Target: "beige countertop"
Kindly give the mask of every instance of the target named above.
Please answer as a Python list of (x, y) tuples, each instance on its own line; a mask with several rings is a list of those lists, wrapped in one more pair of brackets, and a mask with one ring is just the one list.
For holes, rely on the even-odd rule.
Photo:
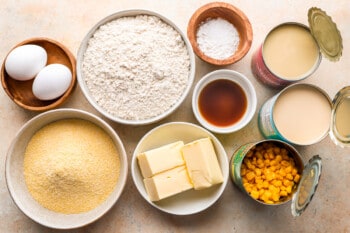
[[(350, 149), (343, 149), (334, 145), (331, 139), (327, 137), (315, 145), (297, 148), (306, 161), (317, 153), (323, 158), (323, 167), (321, 179), (317, 192), (313, 200), (301, 217), (292, 217), (289, 203), (275, 207), (263, 206), (251, 200), (229, 181), (221, 198), (210, 208), (198, 214), (187, 216), (175, 216), (164, 213), (154, 208), (145, 201), (138, 192), (129, 173), (125, 190), (116, 205), (101, 219), (83, 228), (68, 232), (198, 232), (346, 232), (350, 232), (350, 202), (348, 197), (350, 193)], [(89, 29), (101, 19), (115, 12), (128, 9), (146, 9), (162, 14), (174, 22), (185, 33), (188, 21), (196, 9), (210, 1), (202, 0), (191, 1), (181, 0), (176, 1), (164, 0), (124, 0), (74, 1), (64, 0), (58, 1), (28, 0), (18, 1), (2, 0), (0, 12), (0, 60), (2, 61), (8, 52), (15, 44), (32, 37), (48, 37), (59, 41), (65, 45), (76, 55), (80, 44)], [(310, 7), (316, 6), (326, 11), (337, 24), (343, 38), (344, 49), (342, 58), (336, 63), (323, 59), (320, 66), (314, 74), (302, 82), (315, 84), (325, 90), (332, 99), (341, 87), (350, 85), (349, 72), (350, 68), (350, 3), (346, 0), (329, 1), (323, 0), (304, 1), (300, 0), (282, 0), (252, 1), (234, 0), (229, 2), (242, 10), (249, 17), (253, 28), (253, 43), (249, 53), (239, 62), (226, 68), (238, 71), (247, 76), (256, 88), (258, 99), (258, 110), (263, 103), (278, 91), (265, 87), (253, 77), (250, 67), (251, 58), (271, 28), (281, 23), (291, 21), (307, 24), (307, 12)], [(8, 98), (3, 89), (0, 89), (0, 98), (0, 233), (24, 232), (35, 233), (56, 231), (42, 226), (29, 219), (16, 207), (7, 190), (4, 176), (6, 152), (16, 133), (25, 122), (38, 114), (21, 109)], [(197, 123), (191, 109), (191, 100), (190, 95), (175, 113), (158, 123), (140, 127), (122, 125), (107, 120), (119, 135), (124, 143), (130, 163), (133, 151), (137, 143), (144, 134), (159, 124), (174, 121), (185, 121)], [(247, 127), (235, 133), (217, 136), (224, 146), (229, 159), (236, 148), (243, 144), (263, 139), (259, 132), (257, 124), (257, 112)], [(100, 115), (89, 105), (78, 86), (72, 96), (62, 107), (82, 109)], [(209, 65), (196, 58), (196, 75), (195, 84), (206, 73), (221, 68)]]

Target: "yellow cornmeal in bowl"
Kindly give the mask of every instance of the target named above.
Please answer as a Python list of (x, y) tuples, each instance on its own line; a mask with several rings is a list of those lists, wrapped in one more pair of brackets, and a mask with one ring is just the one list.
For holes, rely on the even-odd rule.
[(89, 121), (77, 119), (64, 119), (48, 124), (36, 132), (30, 140), (27, 146), (24, 157), (24, 174), (27, 187), (30, 193), (36, 201), (49, 210), (66, 214), (75, 214), (89, 211), (102, 204), (112, 192), (116, 185), (120, 171), (120, 162), (118, 152), (111, 137), (101, 128)]

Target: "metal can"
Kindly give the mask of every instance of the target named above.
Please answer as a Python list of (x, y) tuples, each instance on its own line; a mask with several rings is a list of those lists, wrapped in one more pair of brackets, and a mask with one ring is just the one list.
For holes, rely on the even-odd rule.
[(282, 23), (271, 30), (267, 35), (262, 44), (254, 54), (252, 58), (251, 65), (254, 76), (263, 83), (274, 88), (281, 88), (306, 78), (316, 71), (320, 64), (322, 56), (321, 53), (328, 59), (332, 61), (336, 61), (340, 59), (343, 47), (342, 42), (342, 38), (336, 25), (329, 16), (319, 8), (313, 7), (308, 10), (308, 17), (309, 27), (301, 23), (293, 22)]
[(291, 144), (298, 145), (309, 145), (314, 144), (322, 140), (329, 132), (331, 122), (330, 119), (332, 108), (332, 104), (330, 99), (326, 92), (314, 85), (310, 84), (296, 83), (285, 88), (277, 94), (265, 102), (260, 108), (258, 116), (258, 126), (261, 133), (265, 138), (282, 140)]
[[(262, 45), (258, 49), (253, 56), (251, 65), (253, 73), (258, 80), (267, 85), (276, 88), (281, 88), (306, 78), (316, 71), (320, 63), (322, 58), (318, 44), (312, 35), (308, 27), (300, 23), (288, 22), (279, 25), (271, 30), (266, 37)], [(309, 63), (306, 67), (305, 63)]]
[[(252, 199), (257, 201), (260, 203), (267, 205), (271, 205), (259, 200), (255, 199), (248, 193), (243, 184), (241, 173), (241, 167), (244, 159), (247, 154), (252, 150), (256, 148), (256, 147), (265, 143), (272, 143), (277, 146), (281, 148), (286, 148), (289, 154), (294, 160), (298, 170), (302, 174), (304, 165), (301, 157), (298, 151), (294, 147), (287, 143), (279, 140), (275, 140), (271, 139), (272, 140), (263, 140), (258, 142), (254, 142), (248, 143), (239, 147), (233, 154), (231, 158), (230, 165), (231, 169), (230, 174), (234, 184), (238, 186), (240, 190), (249, 195)], [(277, 205), (285, 203), (292, 199), (292, 195), (290, 195), (278, 203), (272, 205)], [(295, 189), (292, 191), (294, 192), (297, 190)]]
[[(242, 191), (248, 195), (251, 199), (261, 204), (272, 206), (283, 204), (292, 200), (291, 207), (293, 217), (294, 216), (300, 216), (301, 214), (306, 208), (312, 199), (316, 191), (320, 179), (322, 163), (321, 162), (321, 158), (317, 155), (314, 156), (304, 165), (302, 158), (298, 151), (291, 145), (283, 141), (270, 139), (272, 140), (266, 140), (248, 143), (239, 147), (233, 154), (230, 161), (230, 175), (234, 184)], [(251, 196), (244, 186), (241, 171), (242, 165), (244, 162), (244, 158), (253, 150), (259, 146), (264, 146), (264, 143), (270, 143), (281, 148), (285, 148), (288, 152), (289, 157), (293, 158), (296, 167), (301, 175), (300, 181), (293, 189), (289, 195), (279, 200), (279, 202), (272, 204), (268, 204)]]
[(333, 105), (331, 117), (331, 124), (330, 137), (336, 145), (343, 147), (350, 147), (350, 123), (349, 119), (350, 111), (350, 86), (346, 86), (338, 92), (333, 100)]

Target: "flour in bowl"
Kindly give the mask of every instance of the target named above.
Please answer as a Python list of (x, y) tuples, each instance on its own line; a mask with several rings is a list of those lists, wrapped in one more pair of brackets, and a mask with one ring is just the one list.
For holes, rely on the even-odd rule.
[(184, 93), (189, 83), (190, 65), (190, 57), (184, 41), (180, 33), (156, 16), (144, 15), (137, 15), (118, 18), (99, 27), (90, 39), (82, 61), (82, 72), (87, 87), (92, 97), (100, 107), (113, 116), (127, 120), (143, 120), (152, 118), (160, 115), (167, 111), (179, 101)]

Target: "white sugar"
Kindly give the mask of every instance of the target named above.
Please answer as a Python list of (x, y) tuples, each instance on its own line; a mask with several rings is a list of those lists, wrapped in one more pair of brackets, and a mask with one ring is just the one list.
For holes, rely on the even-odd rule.
[(201, 24), (197, 32), (197, 42), (200, 49), (203, 53), (209, 57), (220, 60), (225, 59), (233, 55), (236, 51), (238, 47), (240, 38), (237, 29), (231, 23), (224, 19), (220, 18), (210, 18)]

